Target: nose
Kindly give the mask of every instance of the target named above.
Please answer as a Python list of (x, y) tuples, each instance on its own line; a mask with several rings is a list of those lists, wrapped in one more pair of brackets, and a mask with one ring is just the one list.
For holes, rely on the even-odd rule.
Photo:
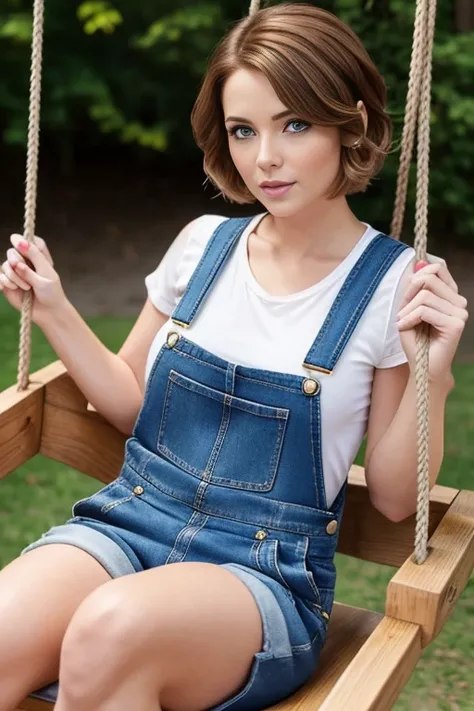
[(277, 167), (282, 165), (282, 158), (281, 153), (278, 148), (277, 143), (272, 137), (262, 135), (260, 139), (258, 153), (256, 162), (258, 168), (265, 172), (271, 167)]

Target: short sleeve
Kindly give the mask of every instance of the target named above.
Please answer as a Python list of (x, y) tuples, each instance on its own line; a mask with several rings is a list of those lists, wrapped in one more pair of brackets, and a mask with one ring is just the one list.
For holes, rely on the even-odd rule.
[[(407, 362), (407, 358), (403, 349), (396, 320), (400, 306), (410, 279), (413, 273), (415, 261), (415, 253), (413, 249), (410, 249), (411, 260), (401, 272), (396, 283), (393, 301), (387, 325), (386, 334), (382, 355), (375, 367), (381, 369), (394, 367)], [(445, 261), (434, 255), (428, 254), (427, 258), (430, 263), (440, 262)]]
[(208, 242), (218, 224), (227, 218), (222, 216), (212, 215), (203, 215), (187, 224), (179, 233), (171, 244), (157, 268), (144, 279), (149, 299), (159, 311), (169, 316), (173, 313), (178, 302), (182, 295), (191, 275), (198, 264)]
[(375, 367), (379, 369), (384, 369), (398, 366), (407, 362), (407, 358), (402, 346), (399, 332), (396, 321), (401, 302), (406, 291), (407, 285), (413, 271), (414, 260), (413, 256), (414, 252), (410, 249), (411, 258), (408, 264), (401, 270), (395, 283), (395, 288), (389, 315), (387, 321), (386, 334), (381, 356)]

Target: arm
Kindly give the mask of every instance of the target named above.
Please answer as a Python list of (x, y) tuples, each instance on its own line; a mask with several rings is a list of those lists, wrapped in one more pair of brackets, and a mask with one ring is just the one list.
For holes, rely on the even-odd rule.
[(453, 387), (452, 362), (468, 316), (466, 299), (458, 294), (458, 289), (444, 262), (427, 265), (407, 277), (405, 294), (398, 312), (397, 325), (402, 345), (408, 360), (407, 364), (392, 368), (375, 370), (368, 427), (368, 437), (365, 463), (367, 483), (371, 499), (375, 507), (392, 520), (399, 521), (416, 512), (417, 488), (417, 423), (415, 373), (416, 351), (416, 327), (423, 322), (430, 326), (429, 367), (429, 466), (430, 488), (435, 484), (442, 464), (444, 445), (444, 422), (446, 398)]
[[(409, 366), (405, 364), (394, 368), (376, 370), (373, 385), (365, 464), (367, 485), (373, 505), (388, 518), (394, 521), (402, 520), (416, 511), (417, 491), (417, 423), (415, 377), (410, 373)], [(445, 378), (430, 383), (430, 407), (429, 414), (430, 443), (429, 456), (430, 490), (434, 485), (438, 477), (443, 457), (444, 443), (444, 420), (446, 399), (454, 384), (453, 376), (448, 373)]]
[(169, 317), (156, 309), (148, 299), (131, 332), (118, 354), (111, 352), (96, 336), (70, 302), (65, 302), (61, 309), (55, 312), (55, 316), (39, 324), (55, 351), (82, 392), (95, 409), (118, 429), (126, 435), (131, 433), (143, 400), (145, 365), (149, 349), (156, 334)]
[[(118, 354), (114, 354), (102, 344), (64, 294), (59, 277), (53, 266), (52, 259), (43, 240), (36, 238), (34, 244), (29, 245), (22, 240), (21, 235), (13, 235), (11, 239), (14, 248), (7, 251), (7, 258), (0, 270), (0, 288), (11, 305), (18, 309), (22, 308), (22, 291), (34, 289), (33, 320), (42, 330), (70, 374), (93, 407), (122, 432), (127, 435), (131, 433), (143, 400), (146, 361), (151, 344), (157, 332), (169, 318), (148, 299), (130, 334)], [(160, 266), (165, 268), (167, 289), (172, 289), (176, 277), (175, 269), (196, 219), (185, 226), (174, 240)], [(27, 256), (35, 269), (30, 268), (24, 260)]]

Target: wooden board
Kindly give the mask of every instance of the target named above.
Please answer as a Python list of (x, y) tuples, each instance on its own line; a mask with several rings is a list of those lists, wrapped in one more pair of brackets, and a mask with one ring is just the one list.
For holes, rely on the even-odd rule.
[(39, 451), (42, 426), (44, 388), (42, 381), (35, 381), (27, 391), (19, 393), (15, 385), (0, 393), (0, 479), (27, 461)]
[[(401, 691), (410, 677), (421, 655), (421, 629), (416, 625), (384, 617), (373, 633), (339, 678), (337, 683), (321, 705), (314, 707), (324, 711), (360, 711), (387, 711), (393, 707)], [(310, 711), (311, 706), (304, 706), (300, 711)]]
[[(353, 466), (350, 471), (348, 489), (338, 545), (339, 552), (368, 561), (399, 567), (406, 561), (413, 551), (414, 545), (416, 519), (415, 514), (402, 521), (393, 523), (372, 506), (367, 487), (363, 467)], [(430, 494), (430, 513), (429, 536), (433, 534), (450, 505), (458, 493), (457, 489), (435, 485)]]
[(474, 492), (461, 490), (429, 542), (429, 556), (422, 565), (417, 565), (411, 557), (393, 577), (388, 586), (386, 606), (386, 614), (419, 625), (422, 631), (422, 643), (424, 647), (436, 637), (453, 611), (456, 602), (466, 585), (474, 566)]

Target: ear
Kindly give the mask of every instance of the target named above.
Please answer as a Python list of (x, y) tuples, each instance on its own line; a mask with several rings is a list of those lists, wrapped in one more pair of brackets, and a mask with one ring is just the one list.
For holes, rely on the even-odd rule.
[(356, 109), (360, 115), (362, 120), (363, 126), (363, 134), (359, 131), (356, 135), (353, 131), (341, 131), (341, 144), (346, 147), (350, 148), (353, 147), (357, 147), (357, 145), (366, 134), (368, 125), (368, 116), (366, 108), (362, 100), (357, 102)]

